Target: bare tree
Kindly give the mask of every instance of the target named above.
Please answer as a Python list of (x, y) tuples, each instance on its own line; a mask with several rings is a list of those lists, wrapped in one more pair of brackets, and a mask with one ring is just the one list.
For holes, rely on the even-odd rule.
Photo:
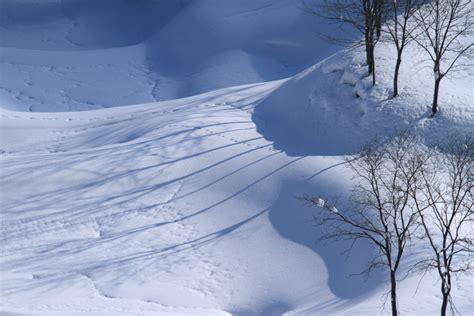
[(428, 240), (432, 251), (432, 256), (419, 262), (424, 268), (434, 268), (437, 272), (441, 281), (441, 292), (442, 296), (441, 315), (446, 315), (448, 304), (451, 300), (451, 293), (453, 278), (455, 274), (467, 271), (472, 268), (472, 258), (474, 239), (471, 225), (474, 220), (473, 191), (474, 142), (472, 138), (459, 137), (450, 142), (444, 149), (445, 153), (435, 156), (420, 171), (419, 183), (412, 192), (415, 203), (424, 231), (423, 238)]
[(405, 134), (395, 138), (392, 142), (384, 145), (374, 142), (366, 146), (359, 156), (355, 159), (346, 161), (355, 174), (353, 191), (355, 206), (352, 211), (340, 211), (320, 197), (307, 199), (311, 204), (320, 208), (320, 212), (315, 216), (316, 221), (324, 230), (323, 238), (354, 241), (367, 240), (371, 242), (378, 251), (378, 255), (370, 262), (366, 272), (370, 272), (373, 268), (384, 267), (388, 269), (391, 287), (390, 292), (392, 315), (398, 315), (397, 296), (397, 274), (407, 243), (418, 226), (417, 213), (416, 209), (413, 205), (410, 193), (414, 190), (416, 182), (416, 176), (428, 157), (416, 154), (415, 137)]
[(438, 99), (441, 80), (458, 65), (461, 57), (468, 55), (472, 52), (473, 43), (468, 43), (463, 37), (472, 32), (473, 25), (473, 21), (471, 13), (471, 0), (433, 0), (427, 2), (414, 16), (420, 27), (421, 35), (413, 38), (419, 45), (423, 49), (428, 53), (429, 57), (433, 63), (434, 81), (434, 88), (432, 106), (432, 110), (433, 116), (438, 110)]
[(393, 19), (387, 22), (386, 28), (390, 37), (396, 48), (397, 52), (396, 64), (395, 65), (393, 81), (393, 97), (398, 96), (398, 84), (399, 72), (402, 61), (402, 56), (405, 48), (412, 40), (415, 35), (418, 25), (413, 19), (414, 14), (424, 2), (423, 0), (398, 0), (390, 1), (390, 5), (389, 12), (393, 15)]
[(374, 11), (375, 19), (375, 25), (376, 37), (378, 40), (381, 36), (382, 26), (384, 18), (385, 8), (385, 0), (377, 0), (375, 6), (375, 13)]
[[(384, 0), (322, 0), (316, 5), (311, 5), (306, 2), (304, 4), (304, 9), (311, 14), (317, 15), (332, 22), (350, 25), (353, 28), (364, 35), (363, 43), (366, 54), (366, 60), (368, 68), (368, 74), (372, 76), (372, 82), (375, 86), (376, 81), (375, 70), (375, 46), (380, 36), (381, 28), (383, 17)], [(336, 42), (340, 41), (344, 42), (349, 39), (340, 37), (329, 39)], [(354, 42), (351, 37), (350, 41)]]

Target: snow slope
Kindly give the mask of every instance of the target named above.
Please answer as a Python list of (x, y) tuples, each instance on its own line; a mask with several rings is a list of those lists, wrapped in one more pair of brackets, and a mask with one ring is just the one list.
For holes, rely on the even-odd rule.
[[(322, 148), (319, 155), (296, 154), (265, 139), (257, 130), (260, 125), (274, 126), (278, 118), (265, 116), (261, 109), (275, 96), (299, 92), (289, 90), (295, 81), (312, 76), (316, 80), (343, 59), (336, 56), (292, 79), (224, 89), (185, 99), (87, 112), (49, 113), (25, 113), (2, 110), (2, 263), (2, 309), (7, 312), (64, 313), (128, 314), (185, 313), (209, 315), (220, 311), (240, 315), (311, 314), (379, 314), (383, 304), (382, 295), (387, 285), (383, 274), (375, 274), (369, 279), (348, 276), (359, 271), (372, 254), (372, 247), (358, 244), (351, 257), (341, 254), (348, 244), (315, 244), (319, 232), (311, 223), (313, 209), (308, 208), (295, 197), (316, 193), (348, 195), (350, 179), (341, 156), (332, 156), (331, 147)], [(425, 277), (417, 292), (419, 276), (413, 276), (400, 284), (404, 312), (423, 315), (437, 312), (437, 287), (430, 276)], [(457, 308), (466, 312), (472, 305), (472, 276), (456, 281)], [(337, 86), (339, 92), (333, 101), (353, 98), (353, 87), (341, 82)], [(287, 139), (297, 140), (298, 129), (286, 129)], [(328, 106), (327, 115), (342, 115), (338, 109)], [(313, 93), (324, 93), (325, 86), (312, 85)], [(343, 142), (338, 147), (345, 152), (351, 152), (352, 147)], [(339, 128), (336, 120), (326, 123), (335, 129)], [(381, 130), (385, 120), (372, 129)], [(437, 124), (445, 124), (441, 115)], [(472, 129), (472, 119), (465, 124)]]
[[(363, 54), (360, 50), (342, 51), (311, 67), (288, 80), (257, 107), (255, 114), (256, 122), (260, 118), (262, 123), (257, 125), (260, 132), (268, 139), (274, 141), (274, 146), (294, 155), (349, 154), (354, 153), (366, 142), (374, 137), (383, 137), (401, 130), (412, 129), (426, 141), (430, 142), (454, 134), (472, 133), (474, 129), (474, 90), (472, 86), (474, 79), (473, 67), (462, 68), (442, 82), (440, 97), (441, 108), (435, 120), (430, 119), (432, 94), (432, 71), (422, 50), (412, 46), (405, 52), (400, 74), (401, 94), (396, 98), (391, 98), (392, 76), (395, 62), (389, 58), (394, 55), (394, 48), (387, 43), (382, 43), (377, 46), (378, 63), (377, 76), (377, 85), (372, 89), (371, 78), (367, 77)], [(472, 42), (473, 37), (465, 39)]]
[[(344, 155), (354, 154), (358, 145), (376, 134), (385, 135), (399, 128), (411, 127), (428, 141), (452, 131), (471, 133), (474, 129), (472, 79), (472, 68), (442, 82), (441, 110), (434, 119), (428, 119), (430, 75), (418, 51), (411, 49), (402, 70), (401, 97), (389, 100), (391, 64), (383, 58), (394, 51), (387, 46), (378, 47), (379, 83), (373, 90), (366, 82), (360, 51), (340, 52), (288, 79), (228, 87), (181, 99), (146, 103), (147, 85), (132, 61), (152, 42), (158, 43), (165, 30), (191, 39), (210, 30), (197, 27), (184, 32), (182, 28), (193, 17), (211, 17), (205, 26), (221, 20), (227, 11), (239, 13), (213, 31), (229, 34), (234, 27), (260, 30), (254, 34), (244, 33), (232, 39), (255, 46), (257, 35), (273, 31), (251, 23), (270, 23), (282, 16), (291, 18), (290, 1), (233, 1), (224, 6), (218, 1), (177, 2), (181, 7), (170, 6), (167, 25), (152, 26), (144, 14), (143, 29), (157, 28), (138, 39), (111, 35), (129, 2), (121, 0), (111, 15), (110, 28), (99, 34), (86, 33), (98, 20), (91, 12), (85, 22), (72, 23), (75, 42), (63, 42), (63, 26), (71, 22), (64, 12), (82, 17), (80, 13), (111, 2), (64, 1), (68, 10), (59, 10), (56, 0), (38, 4), (45, 20), (35, 22), (35, 41), (20, 40), (32, 31), (17, 20), (22, 18), (31, 22), (30, 1), (2, 1), (12, 7), (17, 22), (2, 24), (2, 61), (2, 89), (0, 129), (0, 194), (1, 208), (0, 313), (10, 315), (348, 315), (372, 315), (389, 314), (382, 295), (388, 290), (386, 275), (379, 271), (368, 278), (350, 275), (359, 272), (370, 259), (374, 249), (369, 244), (356, 244), (350, 257), (342, 253), (351, 245), (344, 243), (316, 243), (319, 232), (311, 221), (315, 210), (298, 200), (300, 196), (318, 194), (341, 197), (342, 206), (349, 195), (351, 176), (344, 164)], [(440, 301), (435, 275), (412, 275), (399, 283), (401, 312), (408, 315), (437, 315)], [(235, 59), (242, 51), (208, 45), (202, 49), (219, 50), (219, 56), (205, 64), (208, 88), (236, 83), (230, 74), (235, 61), (251, 83), (247, 70), (272, 69), (264, 60), (278, 60), (273, 49), (254, 65), (247, 59)], [(471, 274), (456, 280), (453, 296), (459, 313), (469, 315), (473, 305), (474, 278)], [(173, 44), (167, 54), (192, 61), (210, 52), (178, 51), (182, 43)], [(416, 247), (408, 252), (408, 263), (423, 254)], [(180, 82), (192, 91), (189, 77), (179, 75)], [(73, 80), (78, 80), (74, 98), (67, 88)], [(303, 68), (304, 62), (288, 52), (290, 57)], [(105, 60), (111, 67), (97, 67)], [(24, 2), (23, 12), (14, 6)], [(257, 14), (264, 11), (267, 22)], [(29, 85), (21, 81), (30, 76)], [(114, 107), (91, 111), (101, 106)]]
[(284, 78), (296, 73), (336, 51), (336, 47), (326, 44), (317, 36), (328, 28), (318, 19), (303, 12), (298, 1), (288, 0), (200, 0), (196, 1), (184, 0), (169, 1), (165, 0), (49, 0), (45, 1), (27, 0), (3, 0), (0, 4), (0, 105), (9, 109), (24, 111), (76, 111), (172, 99), (230, 86)]

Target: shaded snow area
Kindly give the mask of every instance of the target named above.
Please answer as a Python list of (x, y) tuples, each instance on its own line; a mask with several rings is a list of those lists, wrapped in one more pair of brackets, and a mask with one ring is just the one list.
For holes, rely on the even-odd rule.
[[(428, 143), (455, 132), (467, 134), (474, 132), (473, 68), (459, 71), (455, 77), (442, 79), (439, 114), (429, 119), (433, 75), (419, 50), (410, 46), (402, 63), (400, 97), (390, 99), (393, 48), (387, 44), (377, 46), (378, 84), (372, 89), (360, 50), (337, 50), (317, 38), (317, 29), (327, 27), (315, 17), (305, 15), (294, 0), (204, 0), (184, 1), (66, 0), (62, 1), (2, 0), (0, 14), (0, 177), (1, 224), (0, 315), (385, 315), (391, 312), (385, 295), (390, 285), (385, 270), (359, 276), (376, 253), (372, 244), (344, 242), (317, 242), (320, 232), (313, 220), (315, 210), (297, 198), (319, 194), (339, 198), (343, 206), (350, 195), (352, 176), (343, 159), (356, 153), (361, 144), (375, 136), (384, 136), (409, 127)], [(399, 282), (399, 303), (403, 315), (438, 315), (440, 303), (439, 283), (434, 274), (413, 274)], [(464, 275), (454, 281), (453, 298), (460, 315), (473, 313), (474, 276)], [(405, 263), (415, 262), (423, 249), (408, 248)]]

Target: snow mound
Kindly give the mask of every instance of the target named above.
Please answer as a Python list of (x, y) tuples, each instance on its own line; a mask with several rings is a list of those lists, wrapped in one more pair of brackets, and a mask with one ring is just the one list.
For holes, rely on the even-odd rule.
[[(373, 315), (383, 313), (384, 295), (388, 285), (385, 273), (374, 272), (368, 280), (359, 274), (372, 258), (375, 249), (365, 242), (316, 243), (321, 233), (313, 224), (315, 209), (307, 207), (298, 197), (309, 196), (342, 197), (335, 211), (345, 212), (343, 200), (351, 194), (351, 175), (341, 154), (351, 154), (370, 137), (410, 126), (427, 139), (445, 134), (447, 130), (470, 133), (474, 127), (471, 84), (474, 75), (467, 70), (442, 83), (441, 109), (433, 120), (429, 118), (431, 75), (416, 49), (407, 50), (401, 74), (401, 95), (390, 99), (391, 61), (383, 58), (395, 52), (387, 45), (377, 47), (378, 83), (372, 89), (360, 51), (343, 51), (307, 69), (335, 49), (312, 40), (317, 19), (303, 15), (293, 0), (250, 0), (138, 1), (114, 0), (5, 0), (1, 3), (0, 108), (0, 155), (2, 220), (0, 274), (0, 314), (69, 315)], [(400, 280), (399, 290), (404, 313), (411, 315), (435, 315), (439, 305), (439, 288), (434, 274), (420, 279), (417, 274)], [(466, 315), (473, 305), (473, 275), (457, 280), (453, 290), (459, 312)], [(213, 90), (218, 87), (272, 79), (279, 80)], [(406, 262), (417, 259), (416, 249), (410, 249)], [(185, 98), (156, 102), (206, 91), (212, 91)], [(343, 254), (350, 247), (355, 255)], [(155, 13), (164, 15), (155, 21)]]
[(381, 44), (377, 49), (378, 57), (377, 84), (372, 88), (371, 78), (367, 76), (362, 50), (344, 51), (334, 55), (295, 76), (284, 83), (257, 106), (254, 115), (254, 119), (260, 132), (278, 148), (292, 155), (333, 155), (355, 153), (362, 144), (375, 137), (383, 137), (401, 130), (412, 129), (427, 141), (437, 139), (451, 133), (471, 133), (474, 129), (474, 92), (469, 86), (474, 80), (474, 74), (467, 69), (459, 71), (455, 77), (447, 78), (442, 82), (440, 99), (441, 109), (434, 119), (430, 118), (431, 112), (430, 105), (432, 89), (432, 75), (427, 63), (423, 59), (423, 53), (413, 47), (406, 51), (400, 75), (401, 93), (395, 98), (391, 98), (391, 91), (393, 66), (390, 56), (394, 56), (395, 50), (387, 44)]
[(337, 47), (323, 42), (316, 34), (329, 29), (322, 21), (303, 12), (298, 1), (288, 0), (227, 0), (182, 0), (178, 1), (152, 0), (133, 1), (125, 0), (51, 0), (44, 1), (24, 0), (4, 0), (0, 5), (0, 107), (12, 110), (39, 112), (79, 111), (181, 98), (225, 87), (285, 78), (293, 75), (335, 52)]
[[(38, 315), (270, 315), (379, 315), (388, 283), (383, 273), (374, 272), (368, 280), (363, 275), (349, 277), (361, 271), (372, 257), (374, 248), (363, 242), (352, 245), (350, 241), (316, 243), (321, 233), (313, 224), (314, 209), (306, 206), (298, 197), (316, 195), (350, 195), (350, 172), (344, 165), (343, 157), (302, 156), (294, 157), (276, 148), (257, 131), (252, 108), (260, 106), (287, 88), (285, 80), (228, 88), (178, 100), (72, 113), (31, 113), (0, 110), (1, 199), (2, 207), (0, 314), (22, 313)], [(416, 275), (400, 282), (400, 300), (407, 315), (435, 315), (439, 304), (435, 277), (429, 274), (418, 284), (420, 278)], [(461, 313), (466, 313), (472, 305), (472, 276), (456, 281), (456, 304)], [(351, 247), (356, 255), (348, 256), (343, 252)]]

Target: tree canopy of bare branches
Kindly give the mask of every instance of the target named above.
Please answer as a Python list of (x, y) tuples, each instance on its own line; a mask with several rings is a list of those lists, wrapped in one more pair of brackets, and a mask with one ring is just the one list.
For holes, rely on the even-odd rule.
[(463, 65), (460, 61), (462, 57), (470, 57), (474, 43), (467, 43), (464, 37), (473, 32), (473, 20), (471, 12), (472, 4), (472, 0), (434, 0), (426, 2), (421, 9), (416, 11), (414, 17), (419, 25), (421, 34), (413, 38), (428, 55), (432, 63), (434, 78), (434, 87), (432, 105), (432, 110), (433, 116), (438, 110), (438, 101), (440, 85), (441, 80), (451, 71), (458, 66)]
[(315, 217), (318, 224), (325, 229), (325, 238), (357, 241), (362, 239), (370, 241), (375, 246), (379, 253), (368, 266), (366, 273), (375, 268), (382, 267), (388, 268), (391, 287), (390, 292), (392, 315), (398, 315), (397, 296), (397, 274), (406, 246), (418, 224), (416, 210), (413, 206), (410, 194), (414, 188), (416, 181), (416, 175), (425, 162), (413, 150), (414, 137), (407, 135), (403, 135), (384, 145), (374, 142), (367, 145), (356, 159), (346, 161), (348, 165), (355, 174), (353, 192), (353, 196), (355, 203), (354, 209), (350, 212), (339, 212), (333, 206), (325, 204), (321, 205), (323, 200), (319, 198), (308, 199), (312, 204), (320, 207), (321, 211)]
[(387, 143), (370, 142), (355, 159), (347, 160), (347, 164), (354, 174), (353, 197), (354, 206), (349, 209), (339, 210), (321, 197), (305, 199), (320, 209), (315, 216), (316, 223), (323, 229), (323, 238), (327, 239), (356, 241), (367, 240), (374, 245), (379, 252), (368, 265), (365, 273), (377, 268), (384, 268), (389, 272), (391, 305), (392, 315), (397, 315), (399, 311), (397, 299), (397, 283), (399, 276), (399, 270), (407, 245), (415, 242), (426, 242), (431, 254), (417, 262), (411, 268), (435, 269), (439, 275), (442, 298), (441, 315), (445, 315), (451, 298), (452, 278), (454, 274), (468, 271), (472, 266), (472, 258), (474, 239), (470, 225), (474, 225), (473, 194), (474, 142), (472, 138), (457, 136), (444, 146), (430, 147), (420, 144), (417, 138), (408, 133), (402, 133)]
[(402, 56), (405, 48), (413, 39), (416, 35), (419, 26), (413, 18), (418, 9), (424, 4), (425, 0), (400, 0), (396, 1), (390, 1), (388, 5), (387, 11), (392, 15), (392, 19), (388, 20), (386, 24), (386, 29), (390, 37), (396, 48), (397, 54), (393, 80), (393, 97), (395, 97), (399, 94), (398, 81), (400, 68), (402, 61)]
[(473, 195), (474, 139), (465, 137), (459, 137), (450, 141), (443, 149), (446, 153), (440, 154), (435, 154), (420, 171), (418, 184), (412, 193), (424, 232), (423, 238), (428, 240), (432, 252), (432, 256), (417, 263), (425, 268), (435, 268), (441, 281), (440, 285), (442, 297), (441, 316), (446, 315), (448, 304), (451, 298), (452, 280), (454, 274), (469, 271), (472, 267), (472, 258), (474, 237), (471, 224), (474, 220)]

